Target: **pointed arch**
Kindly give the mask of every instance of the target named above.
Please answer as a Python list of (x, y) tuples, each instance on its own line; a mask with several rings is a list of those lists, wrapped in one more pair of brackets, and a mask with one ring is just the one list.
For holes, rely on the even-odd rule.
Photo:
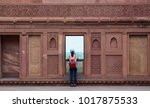
[(93, 40), (92, 44), (92, 48), (100, 48), (100, 44), (98, 40), (96, 39), (94, 40)]
[(55, 38), (51, 38), (50, 41), (50, 48), (56, 48), (56, 39)]
[(118, 43), (116, 38), (114, 37), (113, 37), (110, 42), (110, 48), (118, 48)]

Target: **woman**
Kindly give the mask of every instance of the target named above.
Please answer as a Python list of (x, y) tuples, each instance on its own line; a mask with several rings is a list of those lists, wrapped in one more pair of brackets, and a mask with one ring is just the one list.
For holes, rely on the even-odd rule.
[(69, 63), (70, 75), (70, 85), (71, 87), (75, 87), (77, 82), (77, 67), (76, 66), (78, 57), (77, 59), (77, 56), (75, 55), (75, 51), (72, 49), (71, 48), (70, 53), (71, 53), (68, 58), (69, 59)]

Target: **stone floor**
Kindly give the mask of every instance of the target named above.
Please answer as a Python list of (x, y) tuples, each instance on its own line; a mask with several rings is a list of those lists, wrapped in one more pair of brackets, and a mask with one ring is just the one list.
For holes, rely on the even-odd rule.
[(150, 86), (79, 86), (75, 87), (63, 86), (0, 86), (0, 91), (150, 91)]

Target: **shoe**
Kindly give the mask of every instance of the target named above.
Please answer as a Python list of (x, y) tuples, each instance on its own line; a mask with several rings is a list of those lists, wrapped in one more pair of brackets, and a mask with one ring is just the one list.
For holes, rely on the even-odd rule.
[(71, 84), (70, 83), (70, 87), (73, 87), (75, 85)]
[(74, 87), (76, 87), (76, 84), (73, 84)]

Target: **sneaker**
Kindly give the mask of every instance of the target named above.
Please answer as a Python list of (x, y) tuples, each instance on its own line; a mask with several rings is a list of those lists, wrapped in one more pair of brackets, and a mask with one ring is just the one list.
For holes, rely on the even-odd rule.
[(70, 83), (70, 87), (73, 87), (75, 85), (71, 84)]
[(76, 84), (73, 84), (74, 87), (76, 87)]

